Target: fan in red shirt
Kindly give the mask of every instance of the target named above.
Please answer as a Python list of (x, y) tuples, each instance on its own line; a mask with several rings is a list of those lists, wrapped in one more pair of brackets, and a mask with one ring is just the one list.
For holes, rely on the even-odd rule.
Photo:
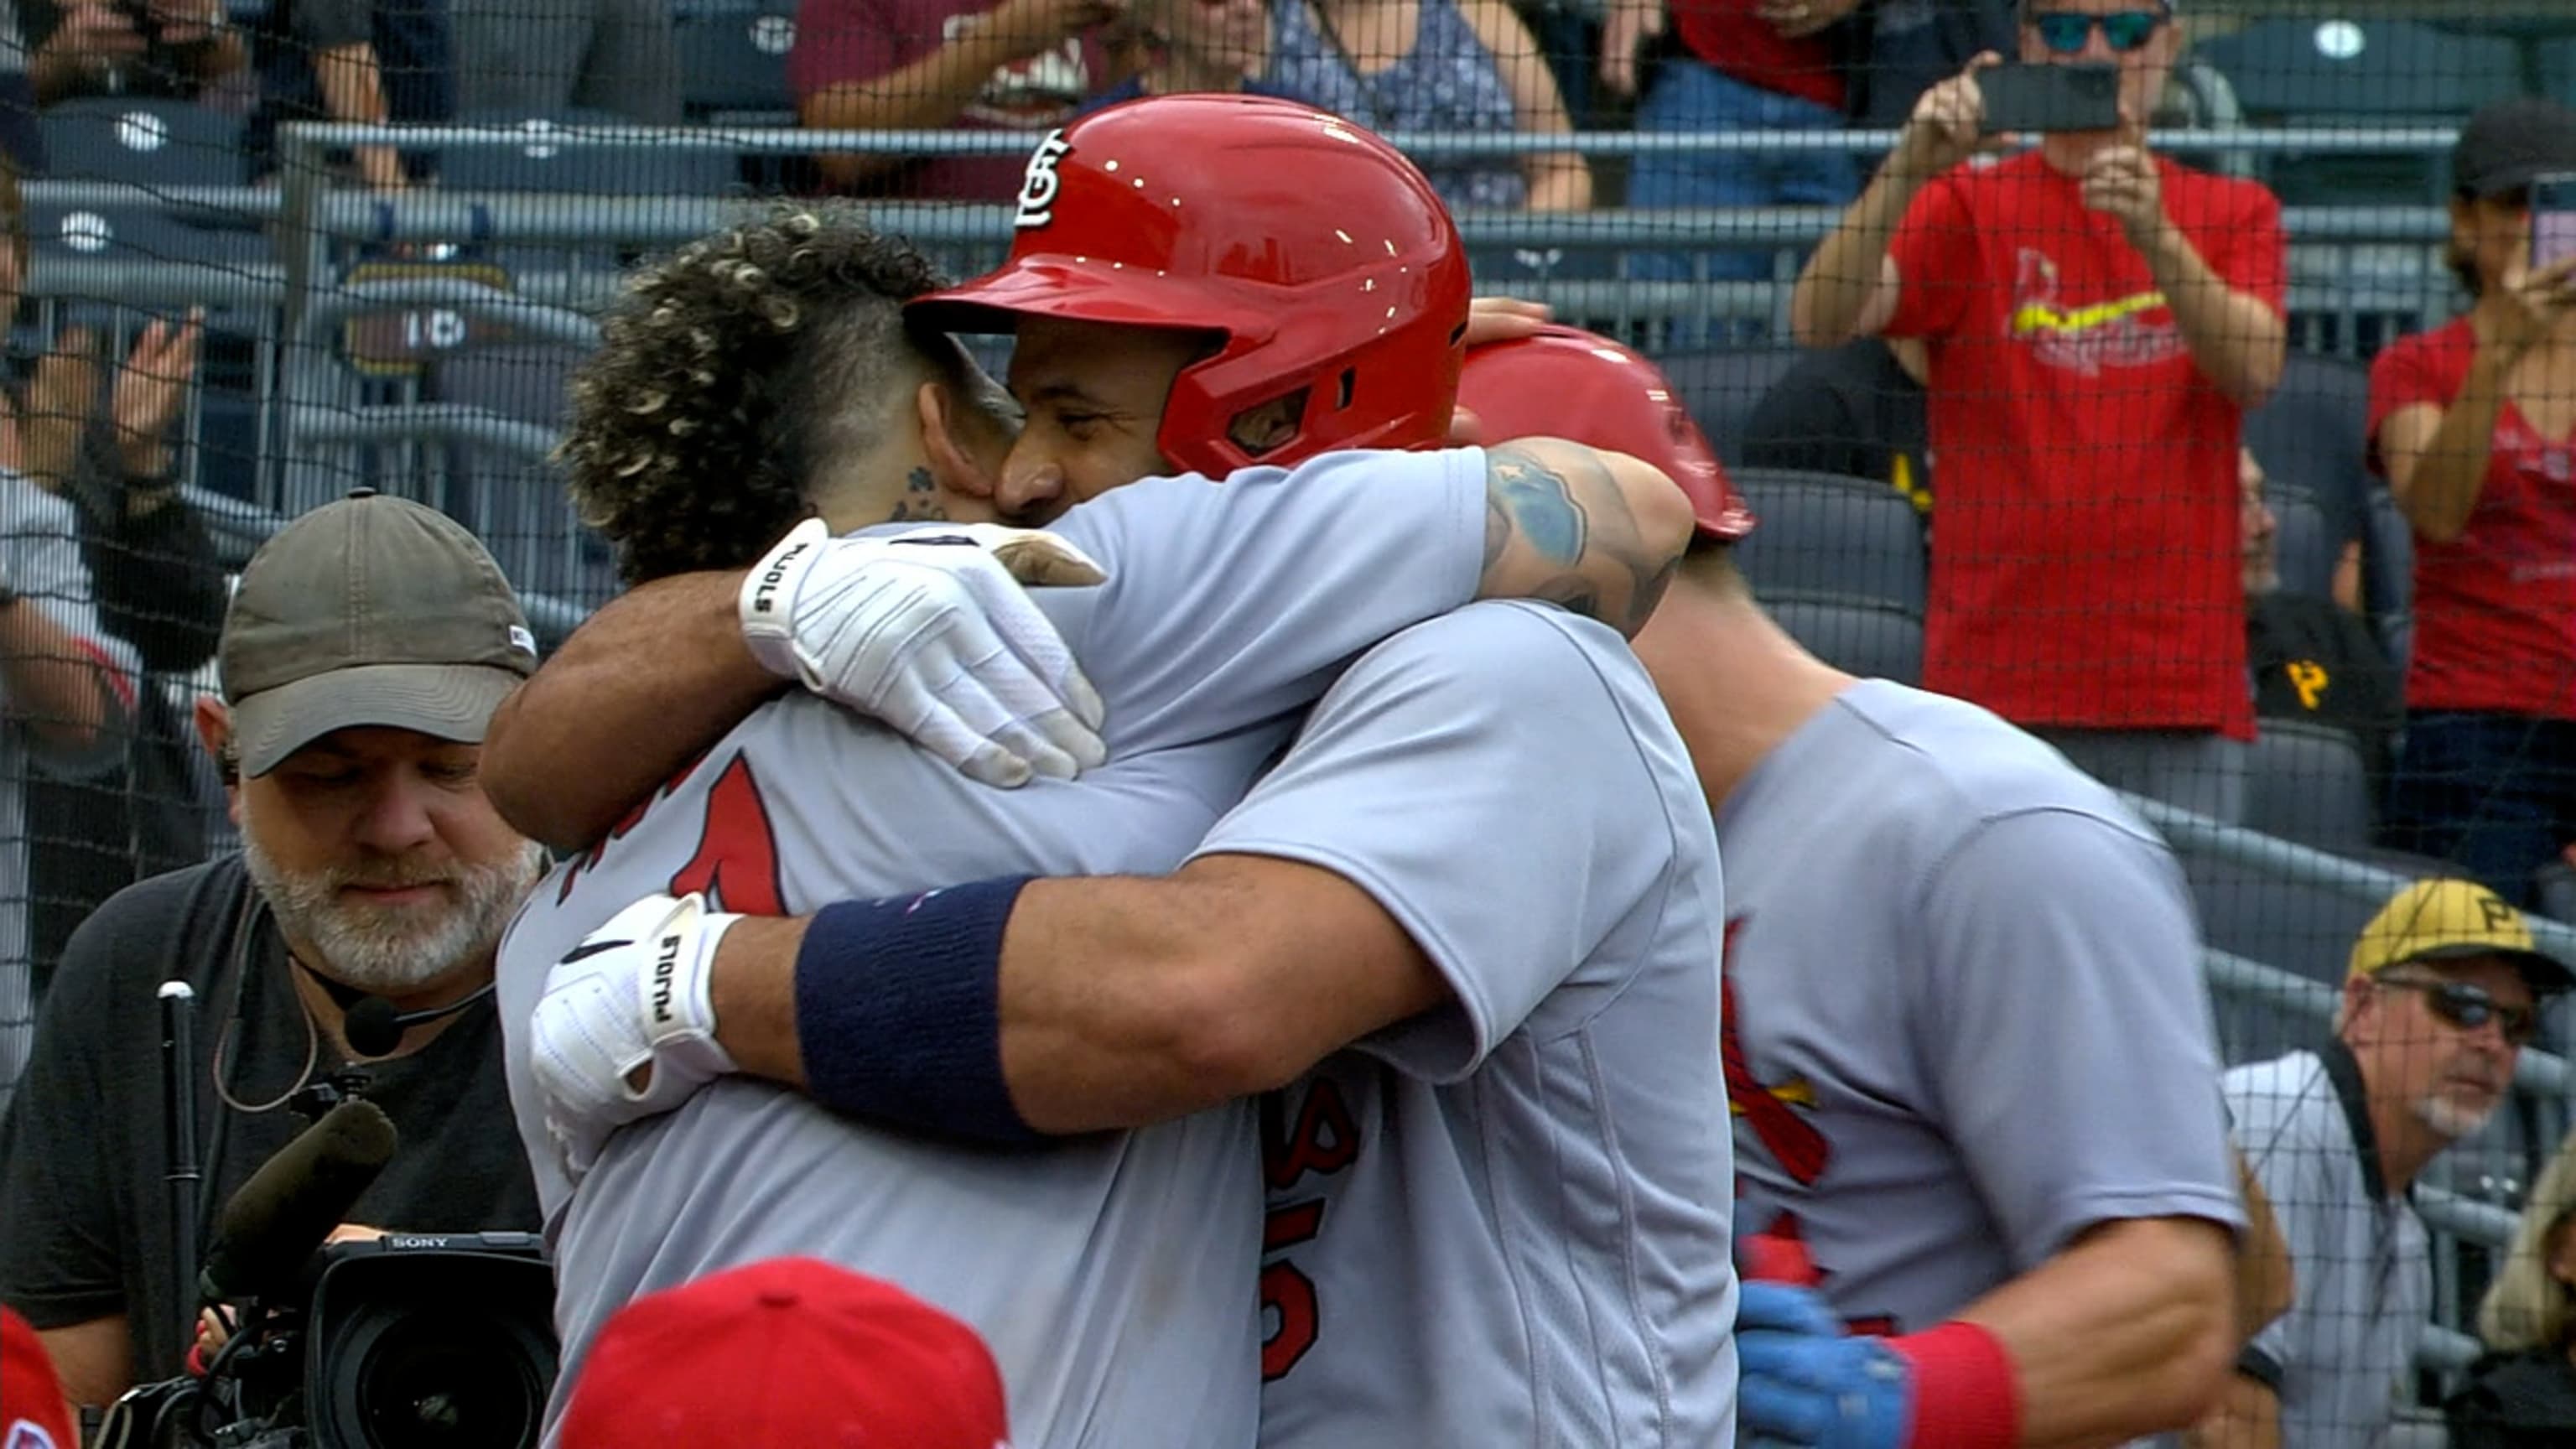
[[(1604, 19), (1601, 66), (1604, 85), (1623, 95), (1637, 95), (1634, 127), (1648, 133), (1840, 131), (1846, 122), (1847, 65), (1862, 18), (1860, 0), (1612, 0)], [(1635, 158), (1627, 188), (1628, 205), (1648, 209), (1843, 205), (1859, 188), (1854, 156), (1846, 150), (1650, 152)], [(1754, 279), (1772, 276), (1772, 247), (1737, 250), (1631, 254), (1631, 275), (1645, 279)], [(1676, 42), (1640, 84), (1650, 42), (1669, 28)]]
[(2121, 131), (2047, 134), (2033, 151), (1989, 164), (1978, 77), (1993, 55), (1925, 94), (1883, 168), (1799, 277), (1792, 318), (1801, 343), (1830, 348), (1863, 334), (1922, 338), (1927, 348), (1929, 434), (1940, 477), (1923, 684), (1979, 703), (2046, 738), (2106, 783), (2232, 822), (2242, 813), (2245, 743), (2254, 735), (2237, 535), (2240, 419), (2277, 384), (2285, 357), (2285, 250), (2276, 198), (2256, 184), (2207, 176), (2149, 152), (2143, 125), (2181, 47), (2171, 8), (2154, 0), (2034, 0), (2022, 13), (2018, 44), (2025, 63), (2116, 63), (2121, 70)]
[(2576, 172), (2576, 112), (2544, 100), (2512, 100), (2486, 108), (2464, 127), (2455, 151), (2450, 264), (2477, 302), (2465, 317), (2389, 346), (2373, 363), (2370, 407), (2371, 455), (2416, 534), (2413, 650), (2405, 687), (2408, 721), (2387, 804), (2388, 844), (2455, 862), (2512, 903), (2535, 904), (2534, 872), (2576, 842), (2576, 264), (2531, 267), (2529, 189), (2538, 176)]

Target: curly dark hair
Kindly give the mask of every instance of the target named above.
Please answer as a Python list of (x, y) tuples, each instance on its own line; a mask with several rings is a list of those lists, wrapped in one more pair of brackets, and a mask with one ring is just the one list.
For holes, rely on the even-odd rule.
[(602, 345), (572, 379), (568, 433), (559, 451), (580, 516), (617, 546), (621, 574), (631, 585), (679, 572), (746, 566), (815, 508), (813, 491), (821, 464), (868, 457), (882, 440), (886, 388), (926, 365), (956, 368), (963, 354), (946, 338), (906, 328), (901, 305), (946, 281), (911, 243), (874, 231), (854, 208), (782, 205), (648, 263), (629, 278), (626, 293), (602, 320)]

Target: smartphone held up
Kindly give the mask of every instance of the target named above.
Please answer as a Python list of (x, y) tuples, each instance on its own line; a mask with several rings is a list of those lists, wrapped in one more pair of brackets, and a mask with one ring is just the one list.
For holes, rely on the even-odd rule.
[(1976, 78), (1983, 103), (1982, 130), (1989, 135), (2111, 131), (2120, 127), (2119, 66), (2111, 64), (2003, 64), (1981, 71)]
[(2530, 218), (2529, 269), (2536, 273), (2576, 256), (2576, 171), (2536, 176), (2530, 185)]

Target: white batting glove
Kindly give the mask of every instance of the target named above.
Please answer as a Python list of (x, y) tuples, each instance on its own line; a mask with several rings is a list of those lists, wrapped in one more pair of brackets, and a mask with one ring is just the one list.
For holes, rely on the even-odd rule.
[(882, 722), (979, 782), (1013, 788), (1038, 775), (1068, 779), (1105, 760), (1103, 703), (1042, 611), (1030, 601), (1021, 583), (1075, 586), (1103, 582), (1106, 574), (1074, 545), (1053, 534), (986, 524), (932, 526), (889, 537), (832, 538), (820, 520), (806, 520), (751, 571), (738, 600), (745, 640), (767, 669), (812, 691)]
[(716, 1040), (708, 972), (721, 937), (741, 916), (710, 912), (702, 894), (649, 896), (626, 908), (553, 967), (532, 1020), (530, 1067), (544, 1102), (546, 1125), (569, 1175), (577, 1182), (591, 1168), (609, 1135), (626, 1124), (674, 1110), (708, 1082), (737, 1070), (732, 1058)]

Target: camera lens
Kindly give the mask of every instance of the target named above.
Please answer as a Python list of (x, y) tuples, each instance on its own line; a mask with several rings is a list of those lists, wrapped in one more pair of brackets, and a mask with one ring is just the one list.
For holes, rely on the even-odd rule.
[(535, 1444), (544, 1391), (537, 1368), (523, 1345), (506, 1335), (495, 1336), (491, 1322), (437, 1314), (408, 1316), (388, 1329), (371, 1348), (357, 1373), (357, 1408), (370, 1444), (386, 1449), (478, 1449)]

